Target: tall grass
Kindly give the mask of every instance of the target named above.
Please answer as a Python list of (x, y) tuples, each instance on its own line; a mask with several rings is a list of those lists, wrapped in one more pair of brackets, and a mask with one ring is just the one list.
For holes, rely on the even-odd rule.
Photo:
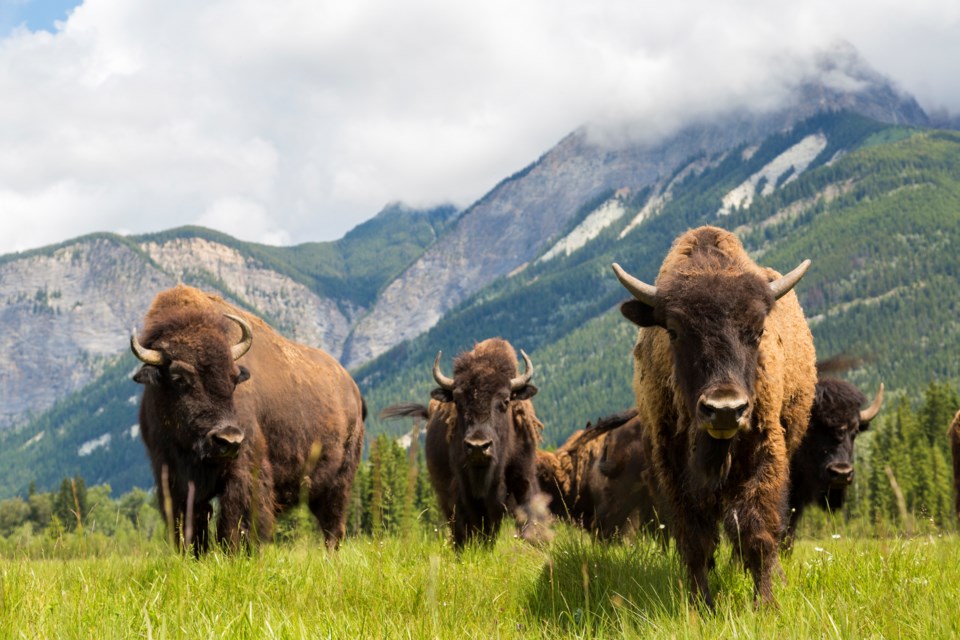
[(346, 539), (338, 552), (328, 552), (312, 536), (262, 547), (248, 554), (226, 555), (216, 550), (200, 560), (177, 555), (161, 542), (147, 540), (120, 551), (73, 535), (68, 543), (5, 552), (0, 561), (0, 637), (139, 638), (497, 638), (520, 637), (571, 638), (695, 638), (744, 637), (748, 638), (959, 637), (960, 543), (954, 535), (882, 539), (827, 538), (821, 541), (799, 541), (792, 553), (784, 557), (785, 583), (777, 586), (778, 608), (754, 608), (751, 579), (730, 560), (730, 547), (722, 546), (711, 582), (716, 594), (717, 610), (709, 614), (688, 603), (684, 573), (675, 553), (650, 540), (606, 546), (575, 530), (560, 527), (558, 538), (548, 548), (536, 549), (504, 533), (493, 548), (470, 547), (457, 557), (441, 531), (400, 537)]

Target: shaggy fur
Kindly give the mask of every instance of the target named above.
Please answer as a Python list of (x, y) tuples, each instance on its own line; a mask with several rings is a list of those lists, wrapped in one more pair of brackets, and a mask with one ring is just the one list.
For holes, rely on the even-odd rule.
[[(219, 498), (221, 513), (217, 526), (217, 541), (232, 547), (272, 535), (276, 512), (295, 506), (303, 496), (324, 533), (328, 546), (335, 547), (345, 533), (346, 506), (362, 449), (364, 407), (358, 388), (344, 368), (326, 352), (286, 340), (262, 321), (218, 298), (190, 287), (180, 286), (158, 294), (147, 314), (141, 344), (164, 354), (163, 366), (143, 365), (133, 379), (145, 385), (140, 411), (141, 433), (152, 464), (161, 510), (173, 513), (170, 525), (181, 537), (192, 531), (195, 554), (208, 549), (207, 523), (212, 511), (210, 500)], [(240, 328), (222, 314), (242, 316), (252, 327), (253, 341), (250, 350), (235, 363), (229, 349), (240, 340)], [(211, 435), (226, 428), (243, 435), (236, 455), (221, 455)]]
[[(488, 543), (494, 541), (506, 513), (513, 513), (521, 536), (536, 543), (550, 537), (547, 498), (538, 488), (535, 471), (535, 457), (543, 426), (536, 417), (530, 398), (537, 392), (532, 384), (510, 393), (510, 380), (518, 376), (516, 351), (505, 340), (494, 338), (477, 344), (473, 350), (459, 355), (454, 362), (454, 391), (436, 388), (428, 408), (418, 405), (396, 405), (381, 412), (384, 417), (410, 416), (427, 417), (425, 453), (429, 475), (441, 510), (451, 527), (455, 547), (459, 549), (473, 538)], [(491, 441), (488, 458), (479, 463), (469, 455), (465, 441), (481, 433)]]
[(649, 453), (641, 438), (642, 427), (633, 409), (603, 419), (571, 435), (566, 442), (553, 452), (538, 450), (537, 455), (537, 473), (541, 489), (551, 497), (550, 507), (554, 515), (571, 521), (594, 533), (601, 539), (613, 539), (634, 534), (642, 528), (654, 533), (660, 524), (659, 513), (649, 489), (650, 476)]
[(955, 496), (955, 509), (958, 519), (960, 519), (960, 411), (958, 411), (946, 433), (950, 443), (952, 455)]
[[(809, 427), (800, 445), (791, 458), (791, 478), (789, 504), (790, 512), (789, 523), (784, 545), (791, 547), (800, 517), (805, 509), (812, 504), (834, 511), (842, 508), (847, 487), (852, 480), (853, 455), (854, 441), (858, 434), (868, 429), (871, 422), (860, 422), (861, 407), (868, 401), (865, 395), (849, 382), (824, 377), (817, 382)], [(850, 473), (844, 477), (837, 477), (830, 469), (849, 467)]]
[[(784, 531), (788, 488), (788, 460), (807, 430), (816, 379), (813, 340), (793, 290), (775, 301), (766, 285), (780, 275), (755, 265), (734, 235), (717, 227), (702, 227), (679, 236), (664, 261), (657, 278), (658, 304), (654, 309), (635, 299), (622, 306), (625, 317), (641, 326), (635, 348), (634, 387), (640, 421), (649, 432), (653, 473), (669, 507), (670, 528), (689, 574), (692, 597), (714, 606), (706, 575), (719, 540), (716, 523), (720, 522), (754, 579), (756, 599), (773, 603), (771, 572), (780, 572), (777, 548)], [(749, 426), (728, 440), (716, 439), (698, 426), (697, 405), (700, 381), (726, 377), (749, 391)]]

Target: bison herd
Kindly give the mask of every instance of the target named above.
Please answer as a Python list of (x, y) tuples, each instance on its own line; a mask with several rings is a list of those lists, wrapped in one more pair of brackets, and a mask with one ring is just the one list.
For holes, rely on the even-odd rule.
[[(453, 360), (452, 377), (444, 373), (439, 352), (431, 374), (436, 384), (428, 404), (397, 404), (382, 410), (383, 418), (410, 416), (427, 420), (425, 451), (430, 480), (457, 549), (471, 541), (492, 542), (506, 516), (512, 515), (519, 537), (538, 543), (549, 541), (555, 517), (584, 527), (603, 540), (645, 532), (673, 542), (686, 569), (692, 599), (712, 608), (714, 600), (707, 579), (722, 530), (734, 546), (734, 555), (752, 577), (756, 602), (773, 603), (772, 577), (781, 574), (779, 552), (792, 544), (799, 518), (809, 505), (838, 510), (853, 476), (853, 442), (881, 409), (883, 384), (871, 403), (854, 385), (825, 375), (830, 367), (817, 364), (812, 337), (793, 289), (810, 265), (806, 260), (785, 276), (755, 264), (732, 233), (703, 226), (677, 237), (652, 285), (613, 265), (614, 274), (631, 296), (620, 312), (639, 329), (633, 350), (635, 406), (579, 430), (553, 452), (539, 448), (543, 426), (534, 413), (534, 364), (522, 350), (523, 372), (513, 346), (499, 338), (485, 340)], [(302, 502), (307, 503), (330, 547), (335, 547), (345, 534), (346, 506), (361, 454), (366, 409), (356, 383), (337, 361), (322, 351), (284, 339), (260, 319), (212, 295), (182, 285), (158, 294), (145, 317), (142, 334), (131, 333), (131, 349), (142, 364), (133, 379), (145, 387), (140, 409), (141, 433), (153, 468), (159, 505), (180, 546), (199, 555), (210, 547), (209, 530), (217, 498), (216, 543), (235, 549), (271, 537), (276, 515)], [(960, 412), (950, 429), (956, 475), (960, 479)]]

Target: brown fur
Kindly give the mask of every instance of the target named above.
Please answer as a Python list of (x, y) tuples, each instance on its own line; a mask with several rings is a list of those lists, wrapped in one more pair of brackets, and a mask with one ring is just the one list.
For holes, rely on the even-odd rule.
[[(276, 513), (295, 506), (303, 495), (332, 548), (345, 534), (346, 505), (361, 453), (364, 432), (362, 399), (354, 381), (334, 358), (322, 351), (284, 339), (260, 319), (214, 296), (183, 285), (158, 293), (146, 316), (142, 345), (162, 352), (167, 360), (163, 366), (144, 365), (134, 378), (146, 385), (140, 411), (141, 431), (154, 471), (161, 508), (169, 494), (175, 531), (192, 526), (196, 553), (207, 549), (206, 528), (211, 499), (218, 496), (222, 512), (217, 527), (217, 540), (235, 547), (249, 537), (262, 538), (271, 536)], [(203, 448), (208, 435), (225, 424), (239, 429), (244, 435), (236, 459), (212, 459)], [(234, 363), (229, 348), (240, 340), (240, 328), (222, 313), (244, 317), (254, 332), (251, 349)], [(174, 385), (178, 372), (195, 377), (192, 393), (179, 395)], [(188, 483), (195, 485), (194, 505), (187, 505)], [(241, 368), (249, 369), (250, 379), (244, 381)], [(183, 522), (192, 509), (196, 521)]]
[(556, 516), (565, 518), (606, 539), (630, 536), (643, 529), (655, 534), (659, 530), (661, 510), (656, 507), (650, 488), (652, 470), (649, 463), (649, 447), (644, 445), (641, 426), (634, 409), (601, 419), (596, 424), (575, 432), (555, 452), (537, 451), (538, 480), (542, 490), (551, 497), (550, 509)]
[[(788, 483), (788, 459), (807, 429), (816, 378), (813, 340), (793, 290), (774, 302), (765, 286), (779, 275), (772, 270), (759, 267), (750, 259), (735, 236), (721, 229), (704, 226), (679, 236), (664, 261), (656, 282), (660, 299), (657, 308), (638, 309), (639, 301), (624, 303), (624, 315), (642, 325), (635, 348), (634, 386), (639, 418), (650, 435), (653, 472), (670, 508), (670, 527), (689, 573), (693, 596), (713, 605), (706, 574), (718, 542), (717, 522), (721, 523), (754, 578), (756, 598), (772, 603), (771, 571), (780, 571), (776, 548), (784, 530)], [(722, 357), (742, 358), (747, 377), (741, 381), (751, 393), (750, 424), (730, 440), (715, 440), (695, 424), (696, 397), (691, 398), (691, 370), (698, 375), (727, 370)], [(684, 352), (684, 337), (673, 344), (663, 324), (677, 313), (684, 314), (688, 326), (727, 339), (733, 344), (730, 352)], [(755, 361), (750, 359), (751, 349), (740, 340), (743, 326), (762, 321)], [(719, 343), (704, 337), (705, 350)]]
[(958, 519), (960, 519), (960, 411), (958, 411), (948, 429), (947, 434), (950, 443), (952, 455), (955, 496), (955, 509)]
[[(454, 364), (454, 392), (436, 388), (427, 412), (428, 418), (425, 452), (428, 470), (441, 510), (451, 526), (455, 546), (460, 549), (468, 540), (476, 538), (488, 543), (494, 539), (504, 516), (510, 511), (514, 516), (522, 537), (536, 542), (549, 537), (549, 514), (546, 508), (546, 498), (539, 490), (536, 480), (534, 459), (542, 429), (529, 398), (537, 391), (533, 384), (511, 394), (508, 381), (518, 375), (514, 350), (505, 340), (494, 338), (477, 344), (473, 350), (458, 356)], [(488, 467), (472, 464), (465, 445), (466, 440), (481, 431), (494, 442)]]

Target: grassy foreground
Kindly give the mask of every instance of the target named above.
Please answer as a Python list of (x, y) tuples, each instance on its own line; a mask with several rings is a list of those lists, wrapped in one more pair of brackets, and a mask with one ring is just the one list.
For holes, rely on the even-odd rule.
[(711, 583), (717, 591), (717, 612), (708, 615), (688, 606), (678, 559), (649, 541), (610, 546), (596, 544), (577, 531), (561, 527), (557, 539), (546, 549), (535, 549), (504, 534), (493, 549), (469, 549), (458, 559), (439, 533), (377, 539), (349, 538), (337, 553), (327, 553), (309, 540), (265, 546), (252, 555), (228, 556), (215, 552), (199, 561), (178, 556), (162, 544), (146, 542), (124, 553), (85, 543), (38, 554), (27, 549), (0, 557), (0, 638), (375, 638), (658, 637), (703, 638), (738, 637), (756, 638), (960, 637), (960, 539), (951, 535), (906, 539), (801, 541), (783, 562), (787, 584), (777, 586), (778, 609), (754, 610), (750, 578), (729, 562), (730, 546), (722, 547)]

